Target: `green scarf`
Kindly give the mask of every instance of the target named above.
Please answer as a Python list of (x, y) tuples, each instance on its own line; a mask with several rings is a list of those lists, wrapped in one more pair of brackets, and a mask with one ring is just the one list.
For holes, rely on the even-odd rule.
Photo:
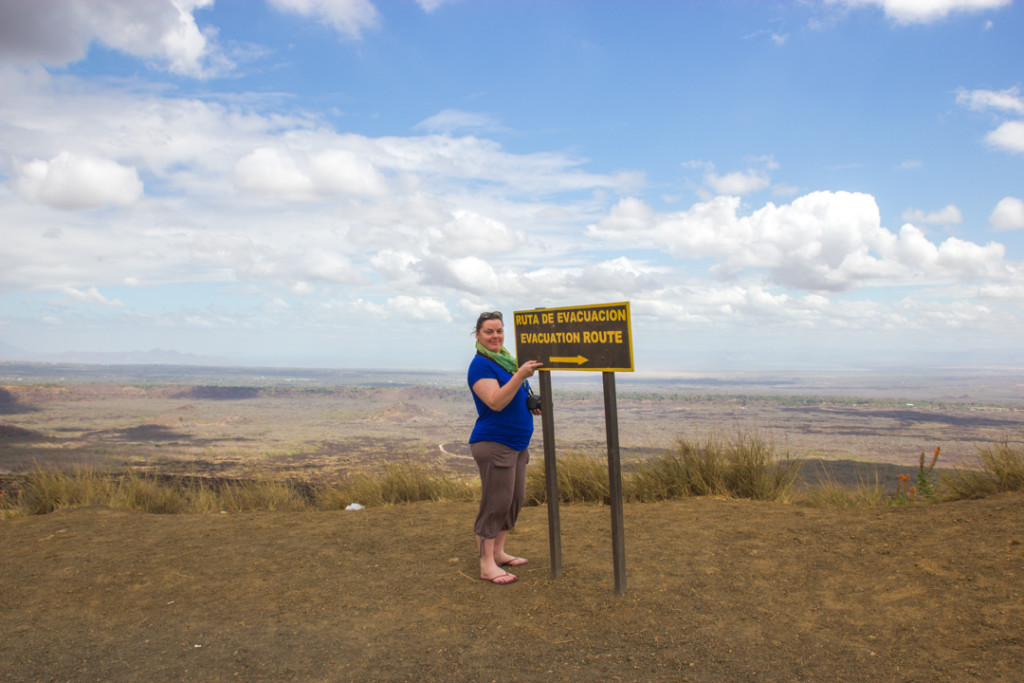
[(492, 360), (511, 374), (515, 374), (518, 368), (515, 358), (503, 345), (499, 353), (492, 352), (477, 341), (476, 344), (476, 349), (478, 353)]

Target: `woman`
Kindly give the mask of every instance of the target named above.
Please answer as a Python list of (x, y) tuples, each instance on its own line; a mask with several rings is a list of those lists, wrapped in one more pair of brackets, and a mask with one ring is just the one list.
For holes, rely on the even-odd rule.
[(480, 471), (482, 494), (478, 515), (474, 526), (480, 559), (480, 579), (505, 586), (518, 578), (501, 567), (506, 566), (518, 567), (527, 563), (526, 559), (507, 554), (504, 547), (507, 534), (514, 526), (525, 497), (526, 466), (529, 460), (528, 446), (533, 433), (533, 418), (527, 406), (528, 389), (527, 380), (543, 363), (528, 360), (520, 367), (505, 347), (502, 314), (498, 311), (480, 314), (475, 330), (477, 354), (469, 366), (468, 379), (478, 414), (470, 439), (471, 451)]

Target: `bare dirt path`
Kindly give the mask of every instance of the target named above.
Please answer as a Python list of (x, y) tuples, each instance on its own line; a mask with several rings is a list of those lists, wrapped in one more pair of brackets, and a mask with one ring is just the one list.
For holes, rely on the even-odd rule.
[(1005, 495), (984, 500), (857, 511), (833, 511), (745, 501), (702, 499), (626, 506), (627, 594), (614, 596), (608, 507), (579, 505), (562, 507), (564, 575), (550, 578), (545, 508), (525, 508), (509, 550), (532, 559), (513, 586), (496, 587), (476, 579), (469, 503), (403, 505), (352, 512), (274, 513), (162, 516), (92, 508), (0, 522), (0, 681), (160, 680), (165, 681), (581, 681), (1018, 681), (1024, 659), (1024, 495)]

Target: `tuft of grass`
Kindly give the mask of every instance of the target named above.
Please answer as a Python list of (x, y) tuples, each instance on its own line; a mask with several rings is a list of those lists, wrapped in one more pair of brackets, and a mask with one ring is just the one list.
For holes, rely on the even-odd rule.
[(653, 502), (684, 498), (691, 495), (688, 483), (688, 468), (687, 459), (679, 452), (672, 452), (649, 460), (636, 462), (631, 473), (623, 481), (624, 497), (632, 502)]
[[(610, 500), (609, 483), (606, 458), (577, 451), (570, 451), (558, 458), (557, 469), (559, 500), (564, 503), (586, 502), (591, 503), (605, 503)], [(527, 469), (527, 482), (526, 505), (537, 505), (547, 503), (546, 474), (542, 466), (534, 466)]]
[[(675, 451), (635, 463), (630, 472), (623, 474), (623, 498), (628, 501), (645, 502), (714, 495), (782, 502), (789, 500), (803, 464), (786, 456), (778, 456), (772, 443), (763, 437), (739, 435), (731, 441), (716, 434), (708, 437), (702, 442), (680, 439)], [(606, 464), (602, 458), (576, 452), (572, 452), (559, 459), (557, 467), (558, 485), (561, 502), (607, 502), (609, 498), (609, 484)], [(527, 475), (527, 504), (543, 504), (546, 500), (545, 476), (542, 468), (531, 468)]]
[(1007, 437), (1000, 442), (979, 448), (975, 468), (958, 468), (949, 473), (944, 473), (941, 481), (945, 500), (950, 500), (982, 498), (996, 493), (1012, 491), (1024, 491), (1024, 447), (1018, 444), (1012, 444)]
[(25, 514), (33, 515), (46, 514), (59, 510), (78, 506), (109, 505), (112, 490), (112, 485), (108, 478), (91, 469), (79, 468), (70, 473), (54, 469), (45, 469), (38, 466), (27, 478), (21, 492), (19, 504)]
[(713, 434), (705, 438), (704, 444), (681, 437), (677, 442), (677, 451), (685, 468), (684, 484), (689, 495), (698, 496), (726, 495), (726, 471), (728, 459), (727, 447), (719, 434)]
[(610, 500), (610, 486), (606, 458), (577, 451), (570, 451), (558, 462), (558, 483), (559, 495), (562, 502), (589, 502), (604, 503)]
[(221, 510), (228, 512), (259, 511), (277, 511), (296, 512), (308, 509), (308, 502), (295, 488), (285, 482), (275, 481), (251, 480), (227, 483), (218, 493), (217, 498)]
[(1003, 441), (980, 449), (980, 459), (985, 470), (991, 473), (996, 483), (997, 490), (1002, 492), (1009, 491), (1024, 491), (1024, 447), (1010, 443), (1008, 439), (1004, 439)]
[(10, 492), (0, 489), (0, 520), (8, 519), (27, 514), (22, 506), (21, 502), (23, 491), (19, 488)]
[(524, 506), (534, 506), (546, 504), (546, 474), (544, 468), (543, 461), (532, 459), (527, 469), (526, 478), (526, 492), (524, 502)]
[(106, 504), (115, 509), (139, 511), (150, 513), (172, 514), (190, 511), (189, 499), (179, 487), (168, 486), (151, 475), (143, 475), (133, 472), (127, 472), (111, 490), (110, 499)]
[(341, 483), (321, 491), (318, 497), (319, 508), (328, 509), (341, 509), (352, 503), (359, 503), (365, 507), (413, 502), (431, 501), (474, 500), (478, 495), (475, 485), (464, 480), (453, 478), (438, 467), (421, 463), (407, 462), (397, 463), (384, 463), (382, 472), (358, 474)]
[(662, 500), (687, 496), (708, 496), (717, 495), (758, 500), (785, 502), (790, 500), (803, 462), (776, 453), (774, 443), (760, 435), (741, 434), (729, 439), (715, 433), (700, 441), (683, 438), (678, 439), (675, 452), (638, 464), (630, 478), (628, 490), (630, 499), (640, 501)]
[(27, 476), (16, 505), (8, 505), (7, 515), (23, 514), (30, 515), (44, 514), (65, 508), (96, 505), (115, 509), (164, 514), (229, 511), (277, 510), (294, 511), (308, 509), (308, 502), (296, 488), (284, 482), (254, 480), (231, 482), (219, 486), (201, 481), (189, 483), (162, 480), (155, 476), (132, 472), (116, 475), (83, 468), (68, 472), (52, 469), (38, 468)]
[(886, 489), (876, 470), (873, 481), (866, 481), (862, 476), (855, 487), (851, 489), (838, 482), (831, 473), (822, 467), (816, 487), (809, 490), (803, 501), (809, 507), (851, 509), (880, 507), (886, 504)]
[(983, 498), (997, 493), (998, 489), (994, 477), (987, 471), (979, 469), (956, 468), (951, 472), (943, 473), (941, 481), (944, 500), (963, 500)]
[(725, 479), (726, 494), (735, 497), (767, 501), (788, 502), (792, 497), (792, 492), (800, 473), (803, 463), (788, 456), (776, 457), (774, 444), (763, 436), (740, 433), (729, 442), (725, 457), (727, 465)]

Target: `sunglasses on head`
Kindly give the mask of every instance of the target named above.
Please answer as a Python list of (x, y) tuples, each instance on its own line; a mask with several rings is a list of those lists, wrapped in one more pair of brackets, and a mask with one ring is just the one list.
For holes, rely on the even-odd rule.
[(502, 320), (502, 313), (499, 311), (495, 311), (491, 312), (485, 312), (480, 315), (480, 319), (483, 321), (489, 320), (496, 319)]

